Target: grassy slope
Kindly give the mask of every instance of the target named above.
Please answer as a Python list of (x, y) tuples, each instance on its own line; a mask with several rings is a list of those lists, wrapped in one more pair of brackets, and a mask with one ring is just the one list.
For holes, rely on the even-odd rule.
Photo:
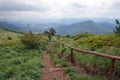
[[(1, 29), (0, 30), (0, 46), (4, 46), (11, 45), (19, 44), (20, 43), (20, 39), (19, 39), (22, 34), (18, 33), (15, 33), (7, 30)], [(13, 38), (10, 40), (8, 40), (8, 36), (9, 37)]]
[[(69, 57), (70, 53), (69, 55), (70, 51), (70, 50), (66, 48), (61, 47), (63, 46), (60, 47), (59, 43), (55, 44), (57, 43), (53, 43), (54, 47), (48, 52), (51, 53), (52, 60), (53, 64), (54, 64), (58, 67), (63, 67), (63, 68), (67, 67), (71, 67), (70, 61), (69, 63), (66, 59)], [(65, 71), (65, 75), (69, 75), (71, 79), (72, 80), (106, 80), (108, 79), (104, 76), (91, 76), (87, 74), (82, 74), (82, 75), (77, 71), (74, 69), (69, 68)], [(58, 53), (62, 52), (60, 53), (62, 53), (61, 58), (58, 58)], [(55, 47), (57, 48), (54, 48)]]
[(42, 66), (42, 59), (40, 55), (41, 55), (41, 51), (37, 50), (30, 50), (23, 48), (25, 47), (20, 46), (16, 46), (14, 47), (8, 47), (0, 48), (0, 56), (1, 54), (0, 59), (0, 80), (40, 80), (41, 74), (40, 70), (40, 66)]
[[(0, 80), (40, 80), (42, 73), (40, 70), (41, 68), (39, 67), (43, 67), (42, 58), (42, 49), (45, 47), (46, 43), (46, 41), (45, 40), (41, 40), (42, 42), (42, 46), (43, 48), (39, 49), (41, 50), (35, 49), (32, 50), (28, 49), (21, 44), (20, 39), (21, 35), (24, 35), (22, 34), (16, 33), (8, 31), (1, 29), (0, 30)], [(9, 37), (13, 38), (10, 40), (8, 40), (8, 36)], [(42, 36), (44, 35), (39, 35)]]
[[(81, 37), (81, 35), (77, 35), (77, 36), (73, 38), (69, 38), (63, 37), (59, 40), (61, 41), (75, 47), (82, 49), (95, 51), (100, 52), (105, 54), (105, 53), (113, 55), (115, 55), (119, 56), (120, 54), (120, 38), (115, 36), (114, 34), (108, 34), (104, 35), (87, 35), (87, 36), (85, 35)], [(97, 73), (97, 74), (101, 74), (107, 76), (108, 74), (109, 69), (110, 65), (110, 61), (111, 60), (100, 57), (92, 55), (90, 55), (82, 53), (81, 54), (77, 52), (73, 52), (77, 54), (74, 55), (76, 60), (81, 64), (85, 65), (91, 68), (96, 69)], [(120, 65), (120, 61), (116, 61), (115, 70), (115, 74), (114, 72), (115, 76), (113, 77), (117, 77), (115, 78), (120, 79), (120, 73), (119, 75)], [(64, 55), (66, 54), (66, 57), (69, 57), (70, 54), (67, 53), (70, 53), (70, 50), (66, 48), (66, 52), (65, 50)], [(80, 37), (76, 39), (75, 39), (76, 37)], [(79, 79), (80, 78), (76, 79), (79, 80)]]

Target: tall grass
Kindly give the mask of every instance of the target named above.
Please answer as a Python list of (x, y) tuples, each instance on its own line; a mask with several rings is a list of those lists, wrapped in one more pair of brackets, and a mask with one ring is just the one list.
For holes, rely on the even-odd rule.
[[(86, 50), (94, 51), (103, 53), (104, 54), (114, 55), (119, 56), (120, 54), (120, 38), (116, 36), (113, 34), (97, 35), (92, 35), (83, 37), (85, 36), (83, 34), (81, 38), (81, 34), (79, 35), (76, 37), (76, 35), (73, 39), (71, 38), (72, 39), (68, 38), (68, 40), (66, 37), (64, 41), (64, 38), (61, 38), (61, 41), (65, 43), (66, 43), (67, 40), (67, 44), (68, 44), (74, 47)], [(95, 70), (98, 75), (98, 76), (105, 75), (103, 76), (108, 76), (108, 74), (110, 66), (111, 60), (109, 59), (104, 58), (93, 55), (90, 55), (85, 53), (75, 52), (74, 50), (74, 56), (76, 61), (79, 62), (80, 65), (84, 65), (91, 69)], [(120, 61), (116, 61), (114, 75), (114, 79), (116, 80), (120, 79), (120, 72), (119, 74), (120, 68)], [(66, 53), (68, 57), (69, 56), (70, 50), (68, 49), (64, 52), (65, 55)]]
[(24, 48), (26, 47), (20, 46), (16, 46), (14, 47), (10, 47), (0, 48), (0, 56), (1, 54), (0, 59), (0, 80), (40, 80), (40, 78), (42, 74), (41, 70), (40, 72), (40, 67), (43, 66), (42, 60), (42, 56), (41, 51), (37, 50), (31, 50)]

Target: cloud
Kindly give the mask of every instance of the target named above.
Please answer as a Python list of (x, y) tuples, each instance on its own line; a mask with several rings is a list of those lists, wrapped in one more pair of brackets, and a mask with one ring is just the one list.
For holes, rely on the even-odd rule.
[(89, 6), (82, 4), (78, 3), (74, 3), (73, 2), (72, 7), (77, 8), (87, 8)]
[(40, 11), (49, 10), (49, 7), (48, 6), (44, 6), (44, 3), (39, 4), (34, 2), (33, 0), (27, 1), (29, 0), (24, 1), (18, 0), (2, 0), (4, 1), (0, 1), (0, 11)]
[(114, 3), (113, 4), (112, 8), (120, 11), (120, 1), (118, 1)]
[(119, 0), (1, 0), (0, 3), (0, 18), (13, 19), (17, 20), (22, 19), (33, 19), (33, 18), (37, 20), (38, 19), (55, 19), (55, 18), (59, 19), (64, 18), (120, 18), (120, 8), (119, 6), (120, 4)]

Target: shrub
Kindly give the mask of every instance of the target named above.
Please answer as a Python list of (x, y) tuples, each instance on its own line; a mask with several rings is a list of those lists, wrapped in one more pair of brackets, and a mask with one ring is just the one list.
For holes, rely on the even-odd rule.
[(12, 40), (12, 36), (11, 38), (9, 35), (8, 40)]
[(21, 40), (22, 44), (31, 49), (38, 48), (40, 44), (40, 37), (39, 36), (34, 34), (30, 31), (29, 33), (24, 34), (21, 38)]
[(108, 48), (112, 46), (116, 47), (120, 47), (120, 39), (119, 41), (120, 38), (119, 38), (112, 34), (107, 34), (109, 35), (98, 35), (92, 36), (85, 38), (81, 38), (75, 41), (76, 46), (77, 45), (81, 45), (88, 44), (86, 45), (90, 46), (91, 50), (94, 50), (102, 48)]
[(67, 38), (71, 38), (72, 36), (68, 34), (66, 36)]
[(82, 38), (86, 38), (94, 35), (86, 32), (85, 33), (79, 34), (74, 37), (74, 40), (77, 40)]

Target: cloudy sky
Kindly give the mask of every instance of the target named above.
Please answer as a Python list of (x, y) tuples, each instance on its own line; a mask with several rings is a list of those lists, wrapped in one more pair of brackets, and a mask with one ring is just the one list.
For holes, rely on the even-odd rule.
[(71, 18), (120, 18), (120, 0), (0, 0), (0, 19), (11, 19), (15, 20), (30, 19), (54, 19)]

